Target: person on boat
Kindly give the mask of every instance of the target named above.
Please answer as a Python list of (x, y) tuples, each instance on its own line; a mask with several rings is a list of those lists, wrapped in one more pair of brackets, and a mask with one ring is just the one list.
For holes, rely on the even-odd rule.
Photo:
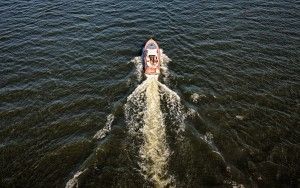
[(154, 58), (154, 64), (155, 66), (158, 65), (158, 59), (156, 55)]
[(153, 55), (152, 55), (150, 55), (150, 64), (153, 65), (154, 65), (154, 60), (155, 62), (154, 57)]

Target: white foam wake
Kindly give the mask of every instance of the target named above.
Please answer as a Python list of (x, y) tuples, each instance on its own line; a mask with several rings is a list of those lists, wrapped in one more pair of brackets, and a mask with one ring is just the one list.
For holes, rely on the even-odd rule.
[(170, 153), (166, 140), (166, 133), (163, 115), (160, 106), (160, 98), (158, 85), (158, 81), (154, 78), (148, 78), (147, 81), (149, 84), (146, 90), (146, 107), (144, 115), (144, 125), (141, 130), (143, 134), (144, 143), (139, 152), (140, 153), (141, 161), (139, 164), (141, 168), (141, 171), (145, 178), (150, 179), (158, 187), (165, 187), (171, 183), (172, 177), (168, 173), (167, 169), (168, 161)]
[(182, 103), (181, 105), (181, 100), (177, 93), (168, 88), (167, 86), (159, 82), (158, 83), (158, 84), (160, 88), (160, 92), (162, 96), (166, 101), (167, 107), (169, 112), (168, 113), (169, 118), (172, 120), (172, 125), (178, 129), (176, 130), (178, 134), (181, 132), (185, 131), (185, 127), (184, 120), (186, 119), (187, 115), (188, 114), (184, 113)]
[(127, 101), (124, 107), (124, 109), (126, 120), (129, 130), (129, 134), (133, 136), (139, 134), (139, 130), (143, 125), (143, 117), (145, 106), (145, 91), (149, 83), (147, 79), (144, 82), (139, 85), (138, 86), (127, 98)]
[(78, 188), (79, 186), (79, 182), (78, 182), (79, 180), (78, 179), (80, 175), (86, 171), (86, 169), (82, 171), (79, 171), (73, 176), (74, 177), (70, 179), (66, 184), (65, 188)]
[[(105, 126), (96, 133), (93, 138), (99, 140), (100, 140), (106, 137), (106, 136), (111, 130), (112, 123), (114, 120), (114, 115), (112, 114), (110, 114), (107, 116), (107, 120)], [(65, 188), (78, 188), (79, 186), (79, 177), (89, 169), (87, 168), (83, 169), (85, 170), (80, 170), (75, 173), (73, 177), (74, 178), (69, 179), (67, 183), (66, 184)], [(94, 155), (92, 154), (87, 158), (85, 162), (82, 166), (86, 166), (84, 165), (89, 162)]]
[(114, 115), (112, 114), (110, 114), (107, 116), (107, 120), (105, 126), (95, 134), (93, 138), (98, 139), (102, 139), (110, 132), (112, 123), (114, 119)]
[(143, 72), (143, 67), (142, 60), (141, 56), (136, 56), (138, 57), (134, 57), (131, 61), (133, 63), (134, 63), (136, 70), (135, 68), (135, 73), (138, 81), (141, 81), (142, 80)]
[(153, 75), (154, 76), (147, 76), (147, 79), (137, 87), (127, 99), (127, 103), (125, 105), (125, 115), (130, 135), (141, 139), (143, 143), (139, 148), (140, 162), (139, 160), (140, 171), (144, 178), (153, 182), (156, 187), (164, 187), (171, 186), (175, 179), (168, 173), (168, 162), (171, 152), (167, 142), (165, 119), (161, 109), (161, 100), (165, 99), (167, 106), (168, 113), (171, 117), (172, 123), (174, 122), (174, 126), (171, 128), (177, 132), (184, 131), (184, 119), (185, 117), (179, 96), (165, 85), (157, 81), (158, 77)]

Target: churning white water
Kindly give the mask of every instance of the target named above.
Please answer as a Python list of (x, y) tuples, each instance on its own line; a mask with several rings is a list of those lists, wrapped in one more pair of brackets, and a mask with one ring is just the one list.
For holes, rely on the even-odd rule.
[(140, 161), (139, 160), (140, 171), (145, 178), (146, 179), (152, 181), (156, 187), (165, 187), (172, 183), (172, 176), (168, 174), (168, 162), (170, 155), (170, 151), (166, 139), (166, 129), (163, 114), (161, 110), (161, 98), (159, 86), (160, 84), (158, 81), (156, 76), (148, 76), (146, 80), (136, 88), (136, 89), (128, 98), (125, 108), (127, 123), (129, 127), (129, 133), (133, 136), (138, 136), (142, 137), (143, 143), (140, 147), (139, 151)]
[(170, 153), (166, 140), (166, 133), (163, 115), (160, 106), (160, 98), (158, 85), (158, 81), (153, 77), (148, 77), (147, 80), (149, 83), (145, 93), (146, 97), (146, 103), (144, 117), (144, 125), (141, 130), (143, 134), (143, 138), (144, 142), (140, 149), (140, 154), (141, 160), (140, 164), (141, 170), (144, 176), (149, 179), (152, 180), (157, 187), (164, 187), (171, 183), (171, 178), (167, 171), (167, 166)]

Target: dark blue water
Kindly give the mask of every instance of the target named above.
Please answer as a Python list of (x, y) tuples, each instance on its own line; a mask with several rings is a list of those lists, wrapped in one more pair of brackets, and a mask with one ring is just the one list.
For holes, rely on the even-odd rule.
[[(69, 1), (7, 0), (0, 2), (0, 177), (0, 187), (65, 187), (70, 180), (75, 180), (72, 186), (87, 187), (160, 187), (155, 182), (144, 177), (140, 170), (138, 148), (142, 145), (142, 141), (129, 134), (125, 105), (128, 97), (145, 78), (139, 79), (136, 68), (143, 44), (152, 36), (171, 60), (168, 64), (167, 73), (160, 76), (159, 81), (177, 93), (181, 100), (182, 110), (179, 116), (187, 116), (184, 120), (185, 130), (180, 136), (174, 132), (176, 122), (172, 117), (167, 98), (161, 97), (161, 109), (165, 118), (167, 144), (171, 153), (166, 167), (171, 180), (168, 187), (208, 187), (212, 186), (229, 187), (237, 186), (252, 187), (296, 187), (300, 185), (300, 128), (299, 123), (300, 115), (300, 3), (296, 1), (270, 0), (236, 1), (114, 1)], [(95, 137), (96, 133), (106, 127), (110, 127), (102, 137)], [(77, 174), (78, 178), (72, 179)]]

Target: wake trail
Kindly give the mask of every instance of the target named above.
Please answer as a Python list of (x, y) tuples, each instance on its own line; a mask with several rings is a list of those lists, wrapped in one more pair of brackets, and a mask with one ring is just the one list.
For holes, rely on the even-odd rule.
[[(158, 81), (158, 75), (146, 75), (147, 77), (127, 98), (126, 104), (124, 106), (124, 113), (129, 135), (128, 138), (131, 143), (131, 150), (138, 152), (138, 170), (145, 180), (152, 182), (155, 187), (172, 187), (175, 183), (175, 178), (168, 172), (168, 163), (172, 152), (167, 142), (166, 121), (167, 119), (171, 127), (170, 131), (175, 131), (177, 140), (183, 140), (183, 133), (186, 129), (185, 120), (190, 114), (186, 113), (185, 114), (181, 99), (178, 94), (167, 86)], [(71, 179), (70, 178), (66, 185), (67, 188), (78, 187), (80, 176), (88, 172), (89, 166), (94, 159), (95, 154), (93, 152)], [(107, 120), (105, 126), (94, 135), (93, 139), (98, 140), (102, 140), (110, 133), (112, 124), (115, 118), (113, 113), (107, 116)], [(161, 50), (161, 70), (163, 82), (168, 84), (170, 73), (167, 65), (170, 60)], [(137, 78), (137, 81), (141, 81), (143, 77), (143, 69), (141, 57), (136, 57), (131, 60), (134, 64), (136, 69), (135, 74)], [(208, 135), (203, 136), (198, 133), (197, 136), (210, 145), (215, 152), (219, 153), (219, 152), (212, 142), (212, 136)], [(162, 104), (166, 107), (166, 113), (162, 113)]]
[(168, 147), (166, 140), (166, 133), (163, 115), (160, 106), (160, 98), (158, 86), (158, 81), (154, 78), (148, 78), (149, 85), (146, 90), (146, 109), (144, 116), (144, 120), (145, 124), (142, 130), (144, 142), (143, 146), (140, 149), (140, 154), (141, 160), (140, 165), (143, 175), (147, 178), (151, 179), (157, 187), (165, 187), (171, 183), (172, 178), (168, 173), (167, 169), (168, 161), (170, 154), (170, 150)]
[(165, 119), (164, 115), (161, 109), (161, 100), (166, 99), (167, 105), (169, 112), (176, 122), (180, 124), (177, 132), (184, 131), (184, 117), (180, 101), (180, 97), (173, 91), (163, 84), (158, 81), (158, 77), (154, 75), (151, 75), (133, 91), (131, 95), (128, 96), (125, 106), (125, 115), (130, 135), (141, 139), (142, 143), (139, 147), (139, 165), (141, 174), (143, 175), (145, 179), (150, 181), (157, 187), (166, 187), (171, 185), (174, 181), (173, 176), (168, 173), (168, 163), (171, 153), (170, 149), (167, 142)]

